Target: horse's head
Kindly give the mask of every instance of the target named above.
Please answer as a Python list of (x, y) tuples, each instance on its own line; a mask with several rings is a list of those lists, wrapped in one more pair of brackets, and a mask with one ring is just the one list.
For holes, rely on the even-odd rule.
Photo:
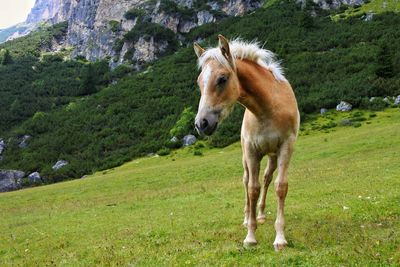
[(231, 54), (229, 44), (226, 38), (219, 34), (219, 47), (205, 50), (196, 43), (194, 45), (195, 52), (198, 57), (199, 64), (201, 71), (197, 81), (201, 92), (201, 97), (197, 115), (195, 121), (195, 126), (199, 134), (211, 135), (216, 130), (218, 123), (222, 121), (229, 114), (238, 98), (240, 85), (236, 73), (236, 68), (234, 58)]

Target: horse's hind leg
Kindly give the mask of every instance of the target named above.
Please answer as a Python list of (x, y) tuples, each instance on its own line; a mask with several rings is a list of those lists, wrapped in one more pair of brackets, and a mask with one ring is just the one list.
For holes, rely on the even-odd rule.
[(273, 174), (277, 167), (277, 156), (272, 154), (269, 158), (268, 165), (265, 171), (264, 176), (264, 183), (262, 188), (261, 197), (259, 203), (259, 210), (257, 218), (257, 221), (261, 224), (265, 222), (266, 218), (265, 211), (266, 197), (268, 189), (273, 177)]
[(278, 156), (278, 175), (275, 181), (275, 189), (278, 203), (277, 208), (277, 217), (275, 223), (276, 236), (275, 240), (273, 244), (276, 250), (280, 250), (284, 248), (287, 244), (284, 233), (285, 220), (284, 219), (284, 208), (285, 200), (288, 190), (288, 180), (287, 176), (289, 164), (293, 149), (294, 140), (288, 139), (281, 147)]

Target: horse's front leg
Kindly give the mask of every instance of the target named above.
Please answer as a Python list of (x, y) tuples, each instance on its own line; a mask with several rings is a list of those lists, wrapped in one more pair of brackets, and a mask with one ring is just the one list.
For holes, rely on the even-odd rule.
[(245, 151), (244, 156), (245, 154), (245, 160), (247, 167), (248, 173), (247, 196), (248, 206), (248, 211), (247, 213), (248, 217), (247, 226), (248, 232), (246, 237), (244, 241), (244, 245), (247, 246), (256, 245), (257, 243), (255, 236), (255, 231), (257, 227), (256, 212), (257, 202), (259, 197), (260, 191), (259, 174), (260, 158), (256, 156), (257, 154), (248, 147), (244, 147)]
[(287, 176), (290, 159), (293, 151), (294, 140), (289, 139), (284, 143), (280, 149), (278, 157), (278, 175), (275, 181), (275, 188), (277, 199), (277, 217), (275, 223), (276, 237), (274, 243), (273, 243), (275, 250), (280, 250), (284, 248), (287, 244), (284, 233), (285, 220), (284, 217), (284, 208), (285, 200), (288, 190), (288, 180)]
[(246, 227), (247, 227), (248, 223), (249, 213), (249, 205), (248, 190), (249, 174), (247, 165), (244, 154), (243, 157), (243, 166), (244, 172), (243, 177), (243, 181), (245, 196), (245, 200), (244, 215), (243, 226)]

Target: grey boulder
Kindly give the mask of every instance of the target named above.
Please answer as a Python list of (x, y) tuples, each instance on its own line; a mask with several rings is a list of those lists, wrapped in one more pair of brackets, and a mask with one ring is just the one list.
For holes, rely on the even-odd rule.
[(325, 108), (321, 108), (320, 110), (320, 114), (323, 115), (329, 111)]
[(33, 137), (29, 135), (25, 135), (21, 138), (21, 142), (19, 143), (19, 147), (23, 149), (27, 147), (28, 145), (28, 140), (32, 138)]
[(400, 105), (400, 95), (398, 95), (395, 100), (394, 103), (396, 105)]
[(58, 160), (54, 166), (52, 166), (53, 171), (54, 170), (58, 170), (69, 164), (67, 161), (63, 160)]
[(343, 101), (342, 101), (336, 106), (336, 110), (339, 111), (345, 112), (347, 111), (351, 111), (352, 109), (352, 105), (350, 103)]
[(5, 192), (17, 190), (21, 188), (22, 188), (21, 181), (22, 183), (22, 179), (25, 175), (26, 174), (22, 171), (14, 170), (0, 170), (0, 192)]
[(183, 140), (183, 146), (189, 146), (194, 144), (194, 142), (195, 144), (197, 140), (195, 136), (193, 135), (186, 135), (185, 137), (184, 135), (182, 142)]
[(31, 173), (28, 177), (29, 182), (32, 183), (41, 183), (42, 181), (42, 179), (39, 173), (40, 172), (35, 172)]
[(5, 142), (1, 137), (0, 140), (0, 154), (1, 156), (4, 151), (6, 146)]

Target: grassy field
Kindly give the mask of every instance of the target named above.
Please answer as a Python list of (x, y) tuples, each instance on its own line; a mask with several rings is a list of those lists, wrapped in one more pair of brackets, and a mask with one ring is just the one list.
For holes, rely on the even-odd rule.
[[(0, 194), (0, 266), (175, 266), (253, 266), (257, 265), (274, 266), (400, 266), (400, 109), (389, 109), (374, 115), (364, 114), (365, 120), (357, 128), (349, 126), (324, 127), (324, 132), (311, 130), (324, 123), (318, 119), (305, 124), (297, 145), (290, 173), (286, 212), (288, 249), (276, 253), (273, 248), (275, 211), (276, 207), (274, 192), (271, 186), (267, 200), (268, 219), (257, 231), (258, 247), (247, 249), (241, 245), (247, 231), (242, 226), (243, 198), (241, 156), (239, 143), (223, 149), (202, 148), (203, 156), (193, 156), (193, 147), (180, 150), (169, 156), (138, 159), (117, 168), (83, 179), (13, 192)], [(327, 117), (339, 118), (332, 113)]]

